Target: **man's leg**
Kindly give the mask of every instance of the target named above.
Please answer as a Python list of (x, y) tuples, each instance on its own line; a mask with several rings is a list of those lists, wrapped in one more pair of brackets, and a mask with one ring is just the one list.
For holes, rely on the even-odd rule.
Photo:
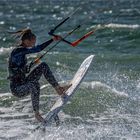
[(39, 80), (43, 74), (46, 79), (54, 88), (59, 85), (52, 73), (48, 65), (44, 62), (42, 62), (42, 63), (38, 65), (35, 69), (34, 68), (28, 76), (27, 79), (29, 81), (39, 81)]
[(48, 65), (44, 62), (43, 62), (39, 65), (32, 71), (31, 72), (28, 76), (27, 79), (27, 81), (39, 81), (39, 80), (42, 75), (43, 74), (47, 81), (54, 87), (56, 91), (59, 95), (63, 95), (65, 92), (71, 85), (68, 85), (63, 87), (59, 86), (59, 85), (52, 73)]

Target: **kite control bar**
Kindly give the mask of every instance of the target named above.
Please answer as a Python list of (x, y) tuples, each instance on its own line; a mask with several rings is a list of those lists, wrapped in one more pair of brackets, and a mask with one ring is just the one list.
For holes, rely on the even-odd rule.
[(66, 21), (72, 17), (72, 15), (74, 15), (80, 8), (79, 6), (75, 11), (70, 14), (71, 15), (66, 18), (52, 29), (51, 28), (50, 32), (47, 33), (50, 35), (55, 36), (54, 33), (56, 29), (66, 22)]

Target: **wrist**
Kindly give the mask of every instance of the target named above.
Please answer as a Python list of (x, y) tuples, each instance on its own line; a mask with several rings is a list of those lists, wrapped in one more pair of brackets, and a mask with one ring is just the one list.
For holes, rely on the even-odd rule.
[(55, 35), (52, 39), (54, 40), (52, 41), (57, 41), (62, 39), (62, 37), (57, 35)]

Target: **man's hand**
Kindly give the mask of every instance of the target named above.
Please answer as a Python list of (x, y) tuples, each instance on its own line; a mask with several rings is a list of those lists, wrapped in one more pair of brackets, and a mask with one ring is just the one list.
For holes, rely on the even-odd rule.
[(62, 37), (58, 35), (55, 35), (53, 38), (54, 41), (57, 41), (62, 39)]

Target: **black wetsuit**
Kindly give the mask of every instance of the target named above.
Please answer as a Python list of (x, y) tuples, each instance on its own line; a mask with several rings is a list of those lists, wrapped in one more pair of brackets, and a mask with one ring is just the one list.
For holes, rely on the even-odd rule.
[(39, 111), (39, 101), (40, 89), (39, 80), (42, 75), (43, 74), (49, 83), (54, 87), (58, 86), (58, 82), (55, 79), (48, 65), (44, 62), (43, 62), (40, 64), (29, 73), (27, 73), (27, 60), (26, 55), (28, 54), (35, 53), (39, 52), (45, 48), (51, 43), (53, 42), (53, 39), (49, 39), (51, 40), (47, 41), (44, 43), (31, 48), (26, 48), (21, 46), (17, 48), (16, 48), (11, 52), (11, 56), (9, 58), (9, 65), (8, 69), (9, 71), (9, 75), (8, 79), (10, 80), (10, 87), (13, 95), (17, 96), (18, 97), (23, 97), (28, 95), (31, 94), (32, 104), (34, 112), (35, 111)]

